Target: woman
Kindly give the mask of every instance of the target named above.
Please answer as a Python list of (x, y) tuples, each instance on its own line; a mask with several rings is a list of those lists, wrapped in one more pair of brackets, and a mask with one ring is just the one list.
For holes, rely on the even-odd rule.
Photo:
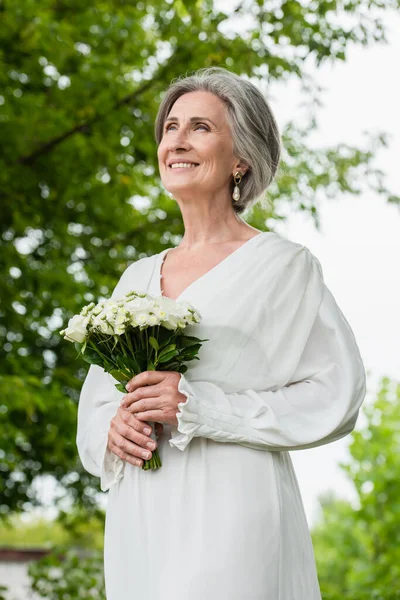
[[(365, 392), (365, 370), (353, 332), (323, 280), (321, 265), (308, 248), (271, 232), (259, 232), (238, 216), (267, 189), (277, 170), (281, 149), (277, 125), (268, 103), (253, 84), (222, 68), (209, 68), (171, 83), (161, 104), (156, 123), (159, 168), (163, 184), (179, 204), (186, 230), (179, 246), (142, 259), (128, 266), (113, 293), (115, 298), (134, 288), (192, 303), (203, 317), (191, 333), (208, 340), (184, 375), (174, 372), (145, 372), (132, 379), (124, 396), (115, 390), (113, 378), (92, 365), (83, 386), (79, 406), (77, 444), (82, 463), (89, 472), (100, 477), (102, 491), (109, 490), (105, 534), (105, 579), (108, 600), (313, 600), (321, 599), (311, 541), (297, 481), (288, 451), (326, 444), (347, 435), (354, 427)], [(153, 472), (141, 470), (142, 454), (152, 442), (145, 425), (152, 421), (159, 423), (158, 447), (163, 467)]]

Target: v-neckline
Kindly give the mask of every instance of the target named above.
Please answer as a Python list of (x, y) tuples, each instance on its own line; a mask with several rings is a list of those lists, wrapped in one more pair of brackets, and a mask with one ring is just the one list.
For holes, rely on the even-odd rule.
[(161, 284), (161, 275), (162, 266), (164, 262), (166, 254), (174, 248), (166, 248), (157, 255), (158, 259), (157, 264), (157, 282), (158, 292), (161, 297), (176, 301), (179, 301), (185, 293), (189, 290), (197, 283), (201, 281), (212, 273), (213, 273), (223, 264), (230, 261), (229, 260), (243, 249), (248, 247), (253, 240), (275, 233), (268, 230), (268, 232), (261, 232), (250, 238), (230, 253), (217, 264), (191, 283), (179, 294), (177, 298), (171, 298), (168, 296), (164, 296)]

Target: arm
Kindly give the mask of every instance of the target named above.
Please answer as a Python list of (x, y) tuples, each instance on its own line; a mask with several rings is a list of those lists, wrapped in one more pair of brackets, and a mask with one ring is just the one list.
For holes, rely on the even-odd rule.
[(81, 462), (86, 471), (100, 478), (100, 486), (102, 491), (106, 491), (115, 483), (123, 477), (125, 465), (124, 461), (113, 453), (107, 448), (109, 431), (111, 419), (115, 416), (123, 394), (116, 389), (114, 378), (97, 365), (90, 365), (88, 372), (82, 387), (79, 400), (76, 443)]
[[(115, 416), (120, 405), (120, 401), (124, 394), (116, 389), (114, 378), (100, 367), (95, 365), (91, 365), (84, 381), (79, 398), (76, 441), (79, 457), (85, 469), (90, 473), (100, 478), (100, 486), (102, 491), (106, 491), (124, 475), (125, 462), (107, 448), (109, 431), (111, 419)], [(125, 270), (111, 296), (115, 298), (123, 295), (135, 287), (135, 276), (137, 263), (133, 263)]]
[[(255, 449), (274, 451), (304, 449), (332, 442), (351, 432), (355, 425), (360, 407), (366, 393), (366, 378), (363, 363), (352, 330), (328, 288), (324, 284), (322, 301), (296, 370), (288, 384), (273, 391), (247, 389), (239, 393), (226, 393), (217, 385), (204, 381), (188, 382), (183, 373), (177, 389), (187, 397), (187, 401), (179, 404), (178, 427), (169, 443), (183, 451), (193, 437), (203, 436), (220, 442), (233, 442)], [(285, 352), (292, 352), (289, 345)]]

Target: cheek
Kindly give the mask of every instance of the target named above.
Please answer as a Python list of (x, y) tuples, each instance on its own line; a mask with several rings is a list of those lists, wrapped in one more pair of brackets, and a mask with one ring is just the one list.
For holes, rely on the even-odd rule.
[(202, 153), (207, 157), (214, 163), (220, 164), (229, 163), (231, 155), (230, 149), (224, 141), (219, 139), (211, 141), (213, 143), (204, 144), (202, 149)]
[(166, 137), (163, 137), (160, 142), (158, 146), (157, 153), (159, 161), (160, 160), (165, 159), (166, 154), (167, 150), (167, 144), (165, 138)]

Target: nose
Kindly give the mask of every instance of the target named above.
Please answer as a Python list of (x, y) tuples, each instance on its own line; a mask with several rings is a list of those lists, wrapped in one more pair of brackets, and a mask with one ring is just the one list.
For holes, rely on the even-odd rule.
[(171, 138), (169, 144), (169, 151), (174, 152), (181, 150), (185, 151), (190, 150), (190, 144), (188, 141), (186, 133), (183, 128), (182, 128), (175, 132), (175, 134)]

